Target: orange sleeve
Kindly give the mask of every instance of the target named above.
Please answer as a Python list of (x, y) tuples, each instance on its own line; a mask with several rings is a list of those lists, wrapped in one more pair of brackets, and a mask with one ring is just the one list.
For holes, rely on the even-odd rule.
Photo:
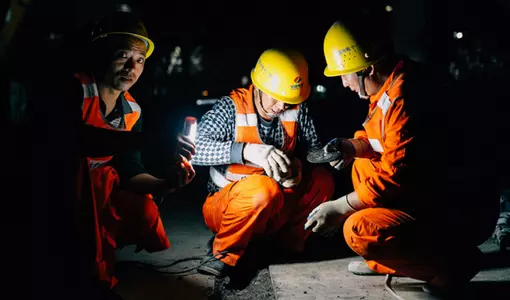
[(410, 143), (414, 140), (413, 134), (409, 132), (409, 116), (404, 107), (404, 99), (398, 99), (389, 109), (384, 123), (385, 129), (384, 151), (381, 155), (378, 163), (379, 168), (375, 168), (371, 171), (371, 175), (357, 187), (356, 191), (361, 201), (366, 205), (370, 207), (379, 206), (383, 206), (402, 194), (403, 189), (407, 187), (402, 185), (405, 174), (408, 168), (406, 153)]
[(359, 130), (355, 132), (354, 137), (354, 138), (358, 139), (362, 139), (368, 142), (368, 138), (367, 134), (365, 130)]
[(355, 157), (358, 158), (372, 158), (377, 157), (377, 153), (373, 150), (369, 143), (367, 134), (365, 130), (359, 130), (354, 133), (354, 138), (349, 140), (352, 144), (355, 150)]

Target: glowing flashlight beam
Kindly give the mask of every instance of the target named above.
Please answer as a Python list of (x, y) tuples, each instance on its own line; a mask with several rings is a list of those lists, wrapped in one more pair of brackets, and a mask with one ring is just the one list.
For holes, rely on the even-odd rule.
[(194, 142), (195, 142), (196, 135), (197, 129), (197, 119), (194, 117), (188, 116), (187, 118), (186, 116), (184, 123), (183, 134), (187, 136)]
[(190, 128), (189, 135), (188, 135), (190, 139), (194, 142), (195, 142), (196, 136), (197, 127), (197, 123), (192, 123), (194, 124), (191, 124)]

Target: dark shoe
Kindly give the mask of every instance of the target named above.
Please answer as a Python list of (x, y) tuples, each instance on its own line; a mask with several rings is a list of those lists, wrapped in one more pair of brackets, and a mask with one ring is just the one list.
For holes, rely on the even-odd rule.
[(223, 278), (227, 276), (228, 271), (232, 268), (216, 258), (222, 257), (220, 255), (214, 256), (213, 253), (213, 246), (215, 235), (214, 235), (208, 240), (207, 247), (207, 253), (201, 261), (199, 267), (197, 271), (202, 274), (215, 276), (218, 278)]
[(206, 255), (202, 260), (198, 269), (197, 270), (199, 273), (207, 275), (212, 275), (217, 277), (218, 278), (223, 278), (227, 276), (232, 268), (232, 267), (217, 259), (214, 256), (210, 255)]
[(205, 255), (212, 256), (213, 252), (213, 244), (215, 239), (215, 235), (214, 235), (208, 240), (207, 245), (207, 254)]

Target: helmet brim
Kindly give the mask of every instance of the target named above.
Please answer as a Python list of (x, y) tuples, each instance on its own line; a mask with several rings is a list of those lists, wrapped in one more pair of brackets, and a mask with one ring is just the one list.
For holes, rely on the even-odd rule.
[(285, 97), (272, 92), (266, 88), (261, 84), (258, 81), (254, 75), (255, 69), (252, 69), (251, 74), (252, 83), (259, 89), (268, 95), (277, 100), (283, 102), (287, 104), (296, 105), (301, 103), (305, 101), (309, 97), (311, 88), (309, 84), (303, 86), (301, 95), (297, 97)]
[(152, 40), (144, 36), (138, 34), (127, 32), (108, 32), (99, 36), (92, 40), (92, 42), (100, 38), (105, 37), (109, 35), (127, 35), (135, 37), (141, 40), (147, 45), (146, 54), (145, 58), (149, 58), (152, 54), (155, 48), (155, 45)]
[(377, 60), (369, 61), (367, 63), (362, 65), (355, 68), (345, 69), (340, 70), (336, 69), (332, 69), (327, 66), (324, 70), (324, 75), (327, 77), (334, 77), (355, 73), (361, 71), (367, 68), (372, 65), (377, 64), (380, 60), (381, 59)]

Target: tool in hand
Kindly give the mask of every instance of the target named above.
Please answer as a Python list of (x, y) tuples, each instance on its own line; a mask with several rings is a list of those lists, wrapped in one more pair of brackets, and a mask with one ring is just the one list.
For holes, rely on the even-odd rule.
[(328, 163), (334, 161), (339, 160), (341, 156), (341, 152), (337, 150), (335, 151), (328, 151), (326, 146), (323, 148), (317, 150), (311, 151), (310, 151), (307, 156), (307, 160), (311, 163), (318, 164), (324, 163)]

